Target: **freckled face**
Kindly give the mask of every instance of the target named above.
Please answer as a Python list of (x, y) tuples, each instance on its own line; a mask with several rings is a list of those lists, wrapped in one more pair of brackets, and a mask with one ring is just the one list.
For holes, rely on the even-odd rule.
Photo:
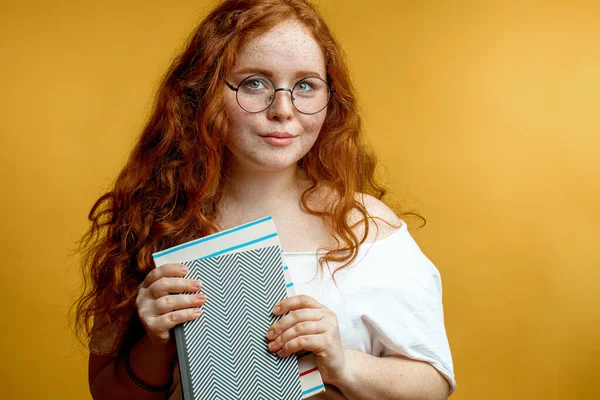
[[(224, 85), (224, 99), (229, 119), (230, 129), (226, 144), (230, 154), (233, 167), (273, 171), (285, 169), (294, 165), (308, 152), (315, 142), (325, 119), (327, 108), (314, 115), (302, 114), (292, 106), (290, 91), (277, 91), (273, 104), (267, 109), (258, 113), (250, 113), (241, 109), (236, 100), (236, 93)], [(233, 86), (238, 87), (241, 81), (250, 75), (259, 74), (264, 75), (272, 80), (276, 88), (292, 88), (300, 79), (310, 76), (317, 76), (327, 81), (324, 55), (320, 47), (303, 25), (295, 21), (287, 21), (278, 25), (263, 35), (249, 41), (238, 51), (236, 63), (227, 79)], [(292, 136), (286, 140), (272, 139), (283, 134)]]

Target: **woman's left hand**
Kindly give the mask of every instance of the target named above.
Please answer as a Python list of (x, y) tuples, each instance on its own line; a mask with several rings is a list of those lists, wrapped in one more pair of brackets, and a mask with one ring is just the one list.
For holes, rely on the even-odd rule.
[(272, 325), (265, 337), (270, 341), (269, 350), (277, 353), (278, 356), (283, 358), (302, 351), (310, 351), (316, 355), (316, 363), (324, 383), (333, 384), (344, 376), (346, 366), (344, 350), (342, 346), (336, 314), (309, 296), (303, 294), (287, 298), (276, 305), (273, 311), (274, 316), (288, 314)]

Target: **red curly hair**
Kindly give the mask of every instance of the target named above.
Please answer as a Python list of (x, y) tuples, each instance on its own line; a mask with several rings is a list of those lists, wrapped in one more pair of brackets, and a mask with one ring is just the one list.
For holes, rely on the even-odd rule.
[[(327, 109), (327, 115), (316, 143), (300, 163), (312, 185), (303, 195), (301, 201), (305, 210), (326, 220), (337, 236), (338, 248), (328, 250), (320, 261), (342, 262), (346, 267), (357, 257), (358, 248), (368, 236), (368, 212), (355, 193), (367, 193), (380, 200), (387, 192), (375, 179), (376, 160), (361, 140), (361, 122), (353, 89), (342, 51), (322, 18), (312, 5), (302, 0), (230, 0), (222, 2), (203, 20), (190, 37), (184, 50), (172, 63), (159, 88), (153, 110), (125, 166), (114, 183), (114, 187), (97, 200), (88, 216), (91, 226), (80, 242), (84, 277), (83, 293), (75, 305), (75, 327), (77, 332), (90, 336), (94, 316), (108, 323), (126, 327), (119, 337), (111, 354), (120, 354), (143, 334), (143, 328), (135, 311), (135, 300), (139, 285), (154, 267), (152, 253), (215, 232), (216, 207), (221, 197), (222, 183), (227, 170), (224, 157), (224, 142), (228, 129), (227, 116), (222, 98), (223, 84), (236, 60), (236, 51), (250, 39), (265, 33), (284, 20), (294, 19), (305, 25), (324, 52), (328, 80), (336, 91)], [(319, 210), (311, 209), (308, 204), (319, 183), (334, 190), (336, 200)], [(349, 220), (350, 214), (357, 215), (365, 227), (364, 235), (357, 237)]]

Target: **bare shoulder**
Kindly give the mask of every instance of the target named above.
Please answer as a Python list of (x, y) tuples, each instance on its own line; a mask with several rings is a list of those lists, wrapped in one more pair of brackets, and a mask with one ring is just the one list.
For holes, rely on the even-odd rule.
[[(359, 204), (363, 205), (367, 213), (368, 221), (368, 232), (366, 242), (371, 242), (382, 239), (390, 235), (404, 225), (404, 223), (389, 206), (382, 201), (368, 194), (356, 192), (354, 198)], [(320, 184), (318, 188), (310, 196), (309, 204), (312, 208), (321, 210), (325, 205), (337, 202), (339, 196), (334, 189), (324, 184)], [(350, 226), (354, 226), (354, 231), (358, 238), (362, 238), (367, 226), (364, 222), (362, 213), (355, 209), (348, 216), (348, 222)]]
[[(404, 224), (403, 222), (390, 207), (380, 200), (370, 195), (362, 193), (357, 193), (356, 196), (357, 201), (364, 206), (369, 217), (369, 232), (366, 240), (369, 242), (382, 239), (390, 235), (398, 229)], [(357, 232), (362, 236), (365, 228), (364, 224), (359, 224), (357, 227)], [(358, 218), (361, 216), (355, 215), (354, 218)], [(357, 222), (360, 221), (356, 219), (352, 222)]]
[(386, 221), (394, 225), (401, 225), (402, 221), (390, 207), (380, 200), (370, 195), (362, 193), (357, 193), (356, 198), (366, 209), (370, 216), (382, 220)]

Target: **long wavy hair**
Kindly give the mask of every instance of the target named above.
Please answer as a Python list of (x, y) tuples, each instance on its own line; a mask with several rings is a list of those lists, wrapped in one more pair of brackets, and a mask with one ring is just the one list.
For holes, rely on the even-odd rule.
[[(385, 187), (377, 183), (375, 175), (376, 160), (362, 141), (360, 117), (346, 62), (340, 47), (314, 6), (303, 0), (228, 0), (220, 3), (195, 29), (181, 54), (174, 60), (159, 87), (152, 112), (128, 160), (111, 189), (97, 200), (89, 213), (90, 227), (79, 243), (84, 277), (83, 293), (74, 306), (76, 332), (83, 338), (90, 338), (94, 317), (100, 317), (107, 323), (126, 327), (117, 339), (112, 354), (120, 354), (144, 333), (134, 308), (139, 285), (154, 267), (152, 253), (218, 231), (215, 223), (226, 167), (224, 144), (228, 129), (228, 120), (222, 97), (224, 82), (236, 60), (236, 52), (250, 39), (265, 33), (278, 24), (289, 19), (297, 20), (307, 28), (324, 52), (328, 80), (336, 91), (327, 109), (326, 118), (316, 142), (299, 164), (312, 184), (302, 195), (301, 203), (306, 212), (323, 217), (335, 233), (338, 247), (326, 250), (320, 261), (342, 262), (342, 268), (355, 260), (359, 247), (366, 239), (369, 227), (367, 210), (355, 193), (367, 193), (381, 200), (386, 193)], [(336, 195), (325, 207), (311, 208), (309, 201), (323, 183)], [(359, 238), (353, 229), (356, 224), (349, 222), (351, 215), (358, 215), (365, 228)]]

